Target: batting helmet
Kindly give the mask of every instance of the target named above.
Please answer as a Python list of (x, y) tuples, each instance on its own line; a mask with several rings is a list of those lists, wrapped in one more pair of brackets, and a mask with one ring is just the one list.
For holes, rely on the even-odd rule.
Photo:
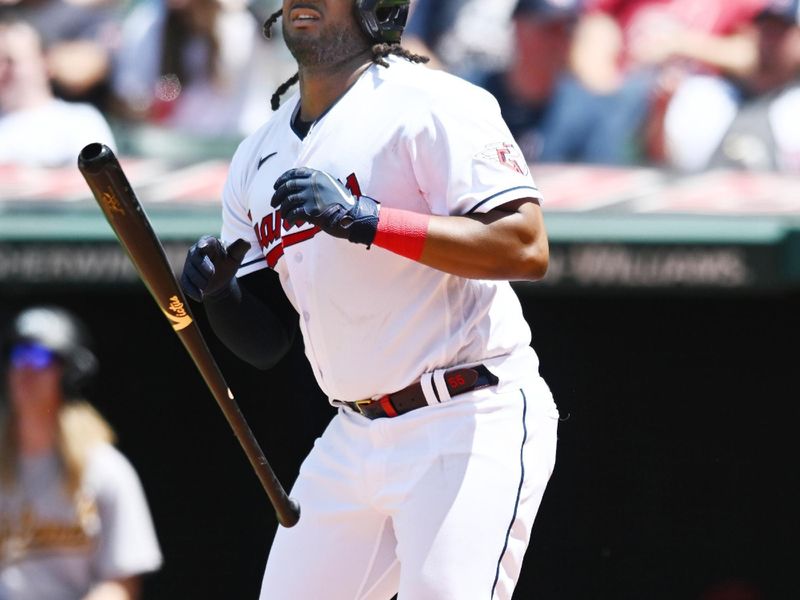
[(410, 4), (410, 0), (355, 0), (355, 7), (359, 22), (363, 30), (374, 43), (399, 43), (408, 18)]
[(36, 306), (20, 312), (13, 320), (2, 342), (3, 368), (8, 364), (12, 349), (20, 344), (32, 344), (50, 351), (60, 359), (64, 368), (62, 383), (62, 388), (67, 399), (79, 398), (98, 371), (98, 360), (89, 348), (90, 339), (84, 324), (66, 310), (51, 306)]

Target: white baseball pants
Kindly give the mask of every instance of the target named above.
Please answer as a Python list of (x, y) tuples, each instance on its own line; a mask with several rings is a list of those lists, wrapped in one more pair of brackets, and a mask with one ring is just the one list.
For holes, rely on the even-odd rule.
[(259, 600), (388, 600), (397, 592), (399, 600), (510, 600), (530, 538), (532, 526), (555, 462), (558, 413), (546, 383), (537, 375), (519, 384), (478, 390), (457, 396), (442, 404), (418, 409), (398, 417), (370, 420), (346, 408), (341, 408), (304, 462), (291, 495), (301, 504), (301, 519), (294, 528), (279, 528), (269, 555)]

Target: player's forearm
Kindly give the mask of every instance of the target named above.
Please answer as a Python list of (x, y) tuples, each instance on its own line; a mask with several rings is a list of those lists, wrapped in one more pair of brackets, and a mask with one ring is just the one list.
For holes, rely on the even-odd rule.
[(532, 198), (515, 200), (482, 215), (458, 216), (435, 216), (381, 205), (369, 196), (355, 196), (328, 173), (308, 168), (295, 168), (286, 172), (277, 180), (271, 206), (280, 207), (283, 218), (290, 224), (313, 223), (329, 235), (369, 246), (375, 246), (442, 271), (467, 278), (509, 280), (537, 280), (543, 277), (547, 269), (549, 257), (547, 238), (538, 201)]
[(428, 230), (419, 262), (436, 269), (466, 278), (506, 280), (538, 280), (544, 277), (549, 263), (549, 246), (540, 208), (534, 201), (522, 203), (517, 209), (497, 209), (486, 214), (466, 217), (431, 217), (428, 224)]
[(237, 285), (235, 292), (221, 298), (207, 299), (204, 303), (209, 321), (215, 334), (238, 357), (259, 369), (267, 369), (272, 367), (283, 358), (290, 348), (293, 341), (295, 328), (284, 322), (264, 303), (243, 285)]

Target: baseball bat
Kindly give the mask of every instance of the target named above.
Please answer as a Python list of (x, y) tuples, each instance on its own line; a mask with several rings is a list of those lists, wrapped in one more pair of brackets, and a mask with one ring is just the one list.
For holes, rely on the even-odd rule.
[(294, 500), (288, 497), (259, 446), (202, 335), (168, 261), (163, 247), (156, 235), (145, 212), (112, 150), (104, 144), (92, 143), (83, 148), (78, 158), (78, 167), (108, 221), (153, 298), (170, 323), (192, 359), (229, 423), (263, 486), (275, 510), (279, 523), (286, 527), (291, 527), (299, 521), (300, 507)]

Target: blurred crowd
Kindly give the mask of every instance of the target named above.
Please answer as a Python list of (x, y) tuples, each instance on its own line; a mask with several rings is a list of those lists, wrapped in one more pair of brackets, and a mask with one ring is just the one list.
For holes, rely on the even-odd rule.
[[(652, 165), (689, 173), (716, 167), (800, 173), (800, 0), (413, 0), (403, 45), (431, 57), (430, 68), (446, 70), (490, 91), (497, 99), (507, 122), (530, 163), (584, 163), (618, 165)], [(85, 142), (103, 141), (128, 153), (156, 154), (168, 138), (184, 145), (240, 140), (271, 116), (269, 100), (274, 90), (297, 70), (276, 26), (271, 40), (262, 35), (263, 20), (280, 7), (280, 0), (0, 0), (0, 162), (53, 164), (72, 163)], [(154, 130), (174, 134), (150, 146), (135, 143), (137, 132)]]

